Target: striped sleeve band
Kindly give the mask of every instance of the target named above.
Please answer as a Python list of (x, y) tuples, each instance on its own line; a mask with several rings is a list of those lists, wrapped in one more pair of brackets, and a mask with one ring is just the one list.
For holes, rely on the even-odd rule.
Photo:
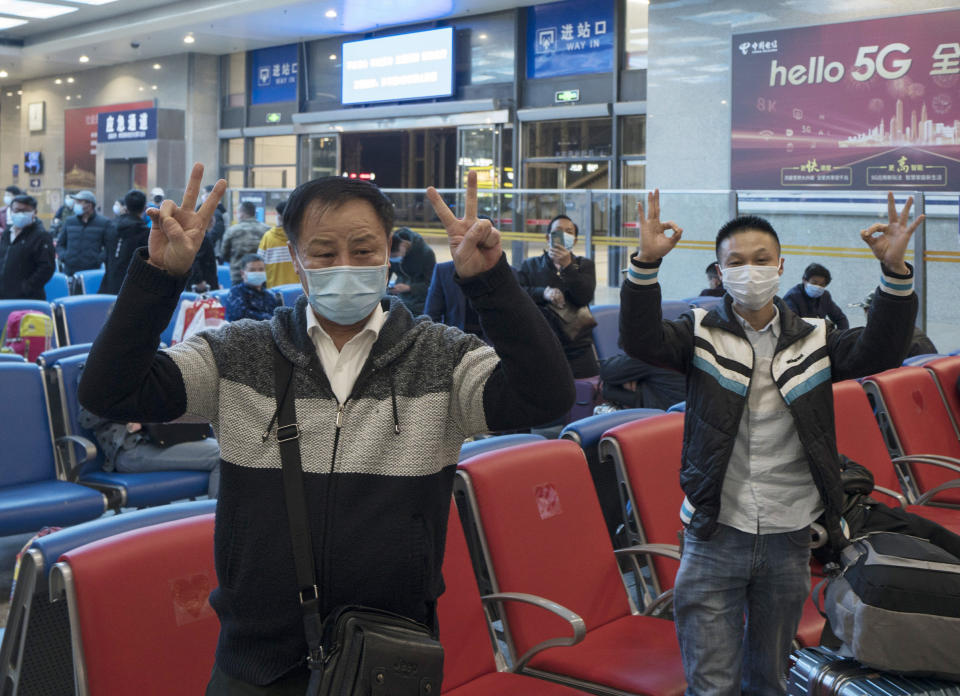
[(906, 297), (912, 294), (914, 289), (914, 278), (913, 269), (908, 263), (909, 274), (905, 275), (894, 273), (884, 266), (881, 266), (882, 270), (880, 285), (880, 290), (890, 295)]
[(629, 268), (627, 270), (627, 277), (630, 282), (637, 285), (652, 285), (658, 283), (658, 273), (661, 262), (649, 263), (639, 261), (635, 254), (631, 257)]

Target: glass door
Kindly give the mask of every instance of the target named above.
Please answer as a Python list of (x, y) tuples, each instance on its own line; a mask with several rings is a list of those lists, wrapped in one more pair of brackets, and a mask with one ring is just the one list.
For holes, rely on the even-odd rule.
[(322, 177), (339, 175), (339, 154), (340, 138), (338, 134), (324, 134), (303, 136), (301, 141), (302, 145), (301, 168), (301, 182), (307, 181)]

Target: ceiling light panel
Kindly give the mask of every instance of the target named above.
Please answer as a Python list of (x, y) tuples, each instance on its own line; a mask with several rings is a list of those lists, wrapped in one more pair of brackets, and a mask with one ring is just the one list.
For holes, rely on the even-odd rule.
[(117, 0), (70, 0), (71, 2), (80, 4), (97, 6), (102, 5), (109, 4)]
[(77, 10), (79, 8), (40, 2), (35, 2), (31, 0), (0, 0), (0, 13), (34, 19), (46, 19), (66, 14)]
[(0, 30), (2, 30), (20, 26), (27, 23), (27, 20), (9, 18), (7, 17), (0, 17)]

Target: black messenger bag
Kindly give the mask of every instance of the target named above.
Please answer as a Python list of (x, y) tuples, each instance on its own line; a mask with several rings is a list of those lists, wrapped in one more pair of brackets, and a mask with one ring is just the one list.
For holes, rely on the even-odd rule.
[[(307, 664), (311, 672), (306, 696), (439, 696), (443, 673), (443, 648), (430, 628), (411, 619), (383, 610), (359, 606), (336, 607), (325, 620), (321, 620), (319, 595), (304, 491), (293, 385), (293, 366), (274, 345), (275, 388), (277, 401), (276, 434), (281, 456), (284, 492), (296, 569), (299, 599), (308, 647)], [(263, 438), (268, 439), (273, 426), (272, 421)]]

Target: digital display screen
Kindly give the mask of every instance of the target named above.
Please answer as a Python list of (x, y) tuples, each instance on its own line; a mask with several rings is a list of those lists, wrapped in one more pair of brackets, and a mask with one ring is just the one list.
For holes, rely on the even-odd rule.
[(354, 104), (410, 100), (452, 96), (454, 92), (454, 70), (453, 27), (345, 43), (342, 47), (342, 104)]
[(24, 158), (24, 169), (27, 174), (41, 174), (43, 171), (43, 165), (41, 152), (37, 151), (33, 151), (31, 152), (26, 152)]

